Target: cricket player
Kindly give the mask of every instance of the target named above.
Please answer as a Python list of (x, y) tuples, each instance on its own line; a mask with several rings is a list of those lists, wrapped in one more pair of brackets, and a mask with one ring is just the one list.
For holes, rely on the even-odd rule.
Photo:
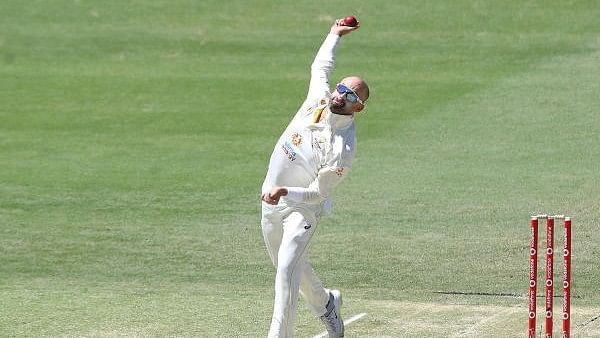
[(325, 325), (330, 337), (344, 337), (344, 326), (340, 312), (342, 301), (340, 291), (326, 289), (316, 275), (307, 259), (308, 246), (322, 214), (328, 208), (332, 191), (349, 173), (355, 153), (355, 113), (362, 111), (369, 96), (368, 86), (361, 78), (353, 76), (344, 78), (330, 91), (329, 79), (334, 65), (336, 47), (343, 36), (359, 28), (342, 25), (342, 20), (336, 20), (318, 52), (311, 67), (311, 76), (307, 98), (279, 139), (271, 156), (268, 171), (262, 187), (262, 230), (268, 252), (276, 268), (274, 309), (268, 337), (293, 338), (299, 293), (303, 296), (314, 314), (319, 317)]

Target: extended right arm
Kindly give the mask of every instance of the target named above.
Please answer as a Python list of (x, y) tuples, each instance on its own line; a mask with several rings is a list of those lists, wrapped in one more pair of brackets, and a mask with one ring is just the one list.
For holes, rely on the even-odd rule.
[(325, 97), (330, 90), (329, 85), (329, 79), (334, 67), (336, 47), (342, 36), (351, 32), (359, 28), (359, 26), (352, 27), (339, 25), (337, 20), (335, 24), (331, 27), (330, 31), (316, 55), (311, 67), (311, 78), (308, 91), (307, 100), (319, 99)]
[(329, 33), (320, 48), (311, 66), (311, 76), (307, 100), (319, 99), (325, 97), (329, 90), (329, 78), (334, 67), (335, 59), (335, 53), (337, 45), (340, 39), (339, 35)]

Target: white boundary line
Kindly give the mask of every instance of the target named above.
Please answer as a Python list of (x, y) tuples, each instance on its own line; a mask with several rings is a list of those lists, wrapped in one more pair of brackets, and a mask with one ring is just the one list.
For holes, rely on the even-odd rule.
[[(360, 313), (346, 320), (344, 320), (344, 325), (348, 325), (353, 322), (358, 320), (367, 315), (367, 313)], [(327, 336), (329, 334), (325, 331), (311, 338), (322, 338)]]

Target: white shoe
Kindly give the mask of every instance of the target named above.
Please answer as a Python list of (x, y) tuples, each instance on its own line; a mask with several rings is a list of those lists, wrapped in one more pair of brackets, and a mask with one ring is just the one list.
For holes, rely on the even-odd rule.
[(330, 338), (340, 338), (344, 337), (344, 325), (343, 321), (341, 317), (340, 310), (342, 304), (342, 300), (340, 291), (336, 290), (329, 290), (330, 299), (327, 305), (326, 311), (325, 315), (321, 316), (321, 320), (325, 325), (328, 332)]

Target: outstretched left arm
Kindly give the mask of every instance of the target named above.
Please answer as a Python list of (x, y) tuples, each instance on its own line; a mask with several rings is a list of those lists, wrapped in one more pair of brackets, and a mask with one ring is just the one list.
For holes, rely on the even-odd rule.
[(317, 204), (322, 202), (330, 196), (334, 189), (347, 175), (350, 170), (348, 167), (328, 167), (320, 170), (317, 177), (307, 188), (301, 187), (287, 187), (275, 186), (270, 191), (263, 193), (261, 197), (266, 203), (276, 205), (282, 196), (286, 196), (291, 200), (313, 204)]

